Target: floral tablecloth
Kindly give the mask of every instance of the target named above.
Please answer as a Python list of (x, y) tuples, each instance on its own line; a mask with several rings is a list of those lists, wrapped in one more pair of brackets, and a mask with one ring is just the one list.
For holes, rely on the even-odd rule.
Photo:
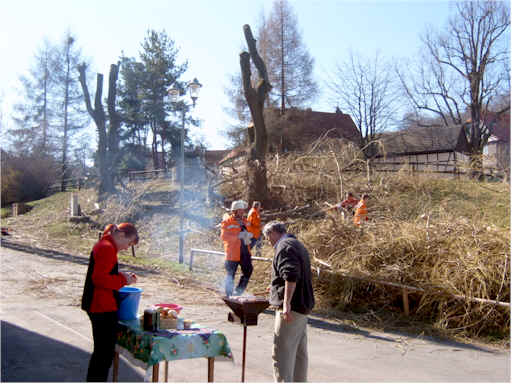
[(119, 321), (118, 339), (117, 344), (127, 350), (137, 359), (151, 366), (165, 360), (169, 361), (202, 357), (221, 357), (229, 360), (233, 360), (233, 356), (227, 340), (224, 334), (213, 329), (196, 327), (186, 330), (177, 330), (173, 329), (154, 332), (147, 332), (142, 329), (139, 320), (131, 321)]

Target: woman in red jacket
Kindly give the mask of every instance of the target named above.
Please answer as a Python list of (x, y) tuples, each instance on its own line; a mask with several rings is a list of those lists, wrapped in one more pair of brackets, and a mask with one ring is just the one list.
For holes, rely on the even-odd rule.
[(138, 243), (138, 234), (136, 228), (131, 223), (124, 223), (116, 225), (111, 224), (106, 227), (102, 237), (95, 245), (91, 253), (82, 300), (82, 309), (86, 311), (91, 321), (94, 344), (94, 348), (88, 368), (87, 381), (96, 381), (103, 382), (107, 381), (109, 370), (113, 360), (117, 335), (118, 311), (118, 290), (125, 285), (135, 283), (137, 279), (134, 273), (118, 272), (118, 265), (117, 252), (126, 249)]

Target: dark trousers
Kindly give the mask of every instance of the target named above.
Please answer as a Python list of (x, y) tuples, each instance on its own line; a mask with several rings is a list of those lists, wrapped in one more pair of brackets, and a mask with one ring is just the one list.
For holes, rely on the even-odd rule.
[(225, 283), (225, 287), (226, 295), (229, 296), (233, 295), (234, 280), (237, 269), (240, 264), (241, 267), (242, 275), (236, 288), (234, 294), (237, 295), (241, 295), (245, 290), (247, 286), (253, 270), (252, 262), (249, 256), (248, 260), (244, 259), (242, 262), (230, 261), (225, 260), (225, 267), (227, 274)]
[(103, 313), (88, 313), (90, 319), (92, 324), (92, 329), (94, 344), (94, 349), (89, 364), (86, 381), (88, 382), (106, 382), (108, 378), (109, 370), (112, 364), (114, 356), (117, 337), (118, 317), (117, 312), (107, 312)]

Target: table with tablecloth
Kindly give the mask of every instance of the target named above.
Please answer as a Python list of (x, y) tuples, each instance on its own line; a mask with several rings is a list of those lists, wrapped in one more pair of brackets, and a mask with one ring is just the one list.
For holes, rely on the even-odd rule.
[(159, 363), (166, 361), (165, 379), (167, 382), (168, 368), (168, 361), (204, 357), (208, 359), (208, 382), (213, 382), (214, 364), (215, 358), (233, 361), (233, 356), (227, 339), (223, 333), (210, 328), (204, 328), (194, 324), (187, 330), (165, 329), (154, 332), (144, 331), (141, 326), (140, 319), (126, 321), (119, 321), (119, 327), (116, 354), (114, 359), (113, 380), (117, 381), (119, 361), (119, 347), (130, 353), (132, 357), (144, 363), (147, 368), (153, 367), (153, 381), (158, 381)]

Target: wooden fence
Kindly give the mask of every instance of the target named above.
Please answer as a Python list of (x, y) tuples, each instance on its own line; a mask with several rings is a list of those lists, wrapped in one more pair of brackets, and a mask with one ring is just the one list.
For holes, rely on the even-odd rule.
[(53, 194), (58, 192), (62, 192), (76, 190), (81, 190), (85, 186), (88, 179), (84, 178), (68, 178), (70, 179), (65, 179), (58, 182), (52, 185), (48, 189), (48, 194)]

